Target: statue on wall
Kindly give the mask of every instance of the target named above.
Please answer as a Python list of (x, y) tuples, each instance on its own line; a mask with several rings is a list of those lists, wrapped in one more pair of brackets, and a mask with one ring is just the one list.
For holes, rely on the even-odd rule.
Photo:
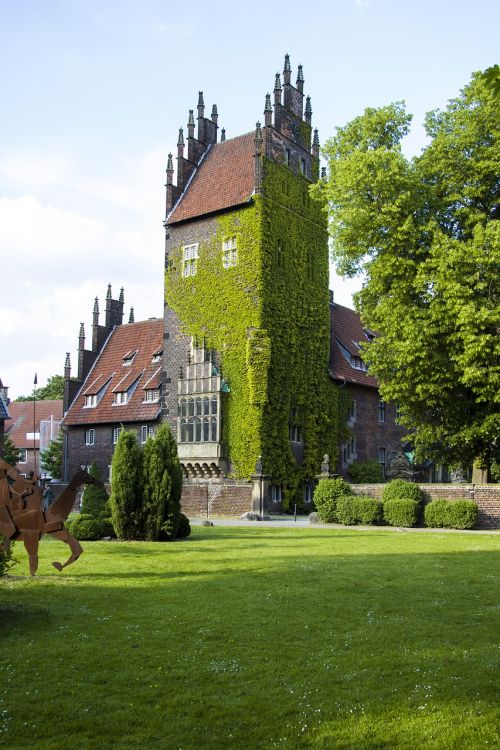
[(71, 555), (65, 563), (53, 562), (53, 566), (60, 571), (77, 559), (83, 551), (81, 545), (69, 532), (64, 525), (73, 507), (78, 489), (82, 484), (92, 484), (103, 487), (103, 483), (83, 470), (78, 471), (61, 494), (49, 507), (45, 508), (41, 489), (33, 478), (23, 478), (15, 467), (0, 459), (0, 532), (5, 538), (4, 547), (8, 547), (12, 541), (19, 540), (23, 542), (29, 557), (30, 575), (34, 576), (38, 567), (38, 548), (41, 537), (45, 532), (66, 543), (70, 547)]

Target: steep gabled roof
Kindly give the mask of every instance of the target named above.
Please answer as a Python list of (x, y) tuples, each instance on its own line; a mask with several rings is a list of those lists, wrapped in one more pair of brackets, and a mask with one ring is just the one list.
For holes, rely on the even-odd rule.
[(36, 401), (35, 408), (33, 401), (22, 401), (18, 402), (14, 401), (9, 404), (10, 419), (5, 421), (5, 429), (15, 446), (19, 448), (33, 449), (34, 445), (37, 450), (39, 447), (39, 439), (33, 440), (33, 434), (40, 433), (40, 422), (50, 420), (52, 416), (54, 420), (61, 421), (63, 414), (63, 402), (61, 398), (60, 400), (44, 400)]
[[(163, 337), (163, 322), (159, 318), (145, 321), (116, 326), (106, 343), (64, 418), (63, 425), (70, 426), (110, 423), (116, 424), (141, 421), (153, 421), (159, 416), (160, 402), (144, 402), (144, 386), (149, 382), (159, 382), (157, 372), (159, 368), (158, 362), (152, 363), (153, 355), (161, 348)], [(129, 398), (127, 403), (114, 405), (114, 393), (128, 390)], [(85, 396), (98, 395), (98, 405), (85, 407)], [(124, 354), (135, 352), (132, 365), (124, 364)]]
[(359, 347), (359, 342), (368, 341), (359, 315), (353, 310), (335, 303), (330, 303), (330, 371), (333, 378), (378, 389), (378, 380), (366, 372), (353, 366), (348, 359), (355, 357), (362, 359), (362, 351)]
[(211, 146), (201, 162), (183, 194), (167, 219), (167, 224), (172, 224), (240, 205), (248, 201), (254, 190), (255, 178), (254, 155), (255, 144), (254, 143), (255, 133), (253, 132)]

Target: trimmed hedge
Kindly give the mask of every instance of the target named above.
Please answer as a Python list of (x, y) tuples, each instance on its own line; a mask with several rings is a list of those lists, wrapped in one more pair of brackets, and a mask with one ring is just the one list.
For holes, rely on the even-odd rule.
[(70, 533), (77, 539), (81, 541), (96, 541), (106, 537), (114, 537), (115, 533), (110, 519), (102, 518), (97, 518), (89, 514), (80, 514), (76, 519), (66, 525)]
[(453, 501), (443, 500), (434, 500), (425, 506), (424, 513), (425, 524), (430, 527), (440, 528), (467, 529), (473, 528), (477, 520), (478, 510), (478, 506), (475, 502), (468, 500), (457, 500)]
[(335, 478), (331, 479), (321, 479), (316, 486), (313, 499), (320, 521), (324, 523), (334, 523), (338, 521), (336, 512), (337, 500), (341, 497), (352, 494), (350, 485), (343, 478)]
[(345, 525), (361, 524), (366, 525), (374, 523), (381, 518), (381, 514), (382, 504), (380, 500), (367, 496), (358, 496), (352, 495), (350, 496), (343, 496), (338, 499), (336, 511), (339, 522)]
[(390, 499), (383, 503), (383, 513), (385, 521), (391, 526), (406, 527), (412, 527), (417, 523), (419, 512), (419, 502), (412, 499)]
[(373, 459), (365, 461), (355, 461), (348, 467), (349, 475), (354, 484), (362, 484), (383, 483), (384, 479), (382, 467), (380, 463)]
[(389, 482), (384, 488), (382, 496), (382, 501), (384, 503), (390, 500), (412, 500), (420, 504), (424, 499), (424, 492), (418, 485), (401, 479), (397, 479)]

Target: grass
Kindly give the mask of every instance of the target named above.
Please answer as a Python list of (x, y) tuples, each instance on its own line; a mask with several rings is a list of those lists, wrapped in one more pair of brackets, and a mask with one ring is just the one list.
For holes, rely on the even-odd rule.
[(172, 544), (88, 542), (79, 561), (59, 575), (50, 565), (52, 559), (65, 559), (66, 547), (50, 540), (42, 543), (38, 579), (25, 577), (29, 565), (20, 544), (15, 551), (21, 562), (0, 583), (0, 629), (2, 640), (2, 679), (0, 685), (0, 746), (37, 750), (207, 749), (330, 748), (346, 750), (401, 748), (451, 749), (496, 747), (499, 742), (498, 727), (499, 536), (429, 533), (406, 534), (388, 530), (229, 528), (194, 528), (190, 539)]

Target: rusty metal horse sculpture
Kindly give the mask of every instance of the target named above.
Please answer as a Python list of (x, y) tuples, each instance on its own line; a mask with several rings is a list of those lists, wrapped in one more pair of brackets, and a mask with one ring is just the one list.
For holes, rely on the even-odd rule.
[(27, 479), (21, 476), (16, 468), (0, 459), (0, 532), (5, 538), (4, 546), (8, 547), (12, 541), (19, 540), (23, 542), (29, 557), (30, 575), (35, 575), (38, 565), (38, 548), (41, 537), (45, 532), (68, 544), (71, 550), (71, 555), (65, 563), (53, 562), (53, 566), (59, 571), (78, 559), (83, 550), (80, 544), (63, 525), (74, 505), (77, 490), (83, 484), (94, 484), (102, 487), (103, 483), (82, 470), (78, 471), (58, 498), (48, 509), (43, 509), (41, 488), (37, 485), (35, 479)]

